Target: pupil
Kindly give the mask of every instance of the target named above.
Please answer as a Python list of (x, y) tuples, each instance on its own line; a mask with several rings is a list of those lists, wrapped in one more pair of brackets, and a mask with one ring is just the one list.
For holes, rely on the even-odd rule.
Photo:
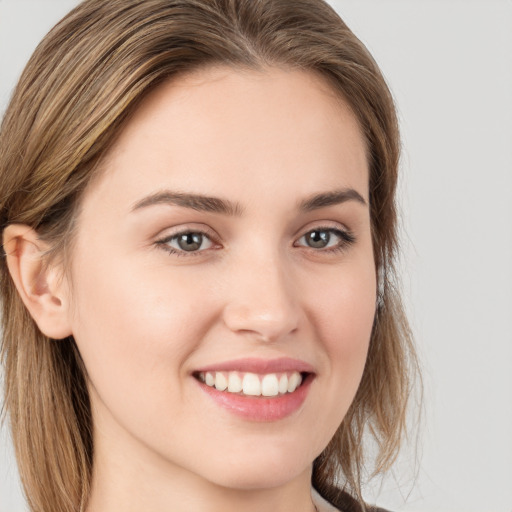
[(185, 251), (193, 251), (197, 250), (201, 247), (202, 241), (202, 235), (199, 233), (188, 233), (180, 236), (178, 240), (178, 244), (181, 249)]
[(323, 248), (328, 245), (330, 238), (330, 234), (326, 231), (312, 231), (308, 236), (308, 246), (315, 248)]

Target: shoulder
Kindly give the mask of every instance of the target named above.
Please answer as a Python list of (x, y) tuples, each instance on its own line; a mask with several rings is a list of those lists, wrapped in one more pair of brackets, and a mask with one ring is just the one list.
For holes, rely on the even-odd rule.
[[(312, 497), (315, 505), (319, 512), (362, 512), (363, 510), (361, 504), (347, 493), (345, 492), (338, 492), (335, 501), (334, 499), (335, 505), (322, 496), (319, 493), (316, 489), (312, 488)], [(377, 507), (366, 505), (366, 512), (392, 512), (378, 507)]]

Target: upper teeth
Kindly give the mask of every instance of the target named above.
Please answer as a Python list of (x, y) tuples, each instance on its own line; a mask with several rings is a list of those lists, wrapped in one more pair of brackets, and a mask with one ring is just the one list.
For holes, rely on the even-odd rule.
[(220, 391), (225, 391), (233, 393), (240, 393), (251, 396), (264, 396), (271, 397), (281, 394), (294, 392), (302, 381), (302, 377), (300, 373), (296, 371), (289, 373), (276, 373), (261, 375), (253, 373), (245, 373), (234, 371), (229, 372), (201, 372), (198, 376), (200, 380), (210, 387), (214, 387)]

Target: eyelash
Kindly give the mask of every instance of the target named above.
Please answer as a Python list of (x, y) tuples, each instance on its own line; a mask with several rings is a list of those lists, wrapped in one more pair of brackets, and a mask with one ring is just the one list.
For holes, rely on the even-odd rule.
[(301, 236), (298, 240), (301, 240), (311, 233), (318, 232), (326, 232), (339, 238), (339, 242), (332, 247), (315, 249), (315, 248), (307, 246), (303, 246), (316, 252), (329, 253), (338, 253), (345, 250), (356, 242), (356, 238), (352, 232), (348, 230), (344, 230), (327, 226), (319, 226), (309, 230)]
[[(330, 236), (334, 235), (340, 239), (336, 246), (325, 248), (315, 248), (304, 245), (298, 247), (304, 247), (313, 251), (318, 252), (332, 254), (341, 252), (345, 250), (356, 242), (356, 238), (351, 231), (325, 226), (319, 226), (309, 230), (300, 237), (298, 241), (303, 239), (308, 235), (315, 232), (328, 232)], [(180, 257), (197, 257), (208, 249), (192, 251), (179, 250), (174, 248), (169, 245), (171, 241), (176, 240), (181, 236), (193, 234), (200, 235), (209, 240), (214, 247), (218, 243), (212, 233), (205, 230), (198, 229), (181, 231), (156, 241), (157, 245), (170, 254)], [(295, 242), (293, 247), (297, 247), (297, 242)]]

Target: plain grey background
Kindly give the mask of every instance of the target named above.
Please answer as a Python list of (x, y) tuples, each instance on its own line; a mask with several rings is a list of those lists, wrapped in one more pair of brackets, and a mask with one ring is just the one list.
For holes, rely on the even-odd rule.
[[(406, 301), (424, 367), (425, 403), (418, 466), (413, 446), (406, 447), (392, 477), (366, 488), (367, 498), (396, 511), (421, 512), (512, 512), (512, 0), (331, 0), (332, 5), (369, 48), (384, 71), (399, 106), (404, 146), (402, 163), (403, 271)], [(38, 41), (78, 1), (72, 0), (0, 0), (0, 113), (4, 110), (14, 83)], [(0, 438), (0, 512), (25, 512), (11, 448), (5, 427)]]

